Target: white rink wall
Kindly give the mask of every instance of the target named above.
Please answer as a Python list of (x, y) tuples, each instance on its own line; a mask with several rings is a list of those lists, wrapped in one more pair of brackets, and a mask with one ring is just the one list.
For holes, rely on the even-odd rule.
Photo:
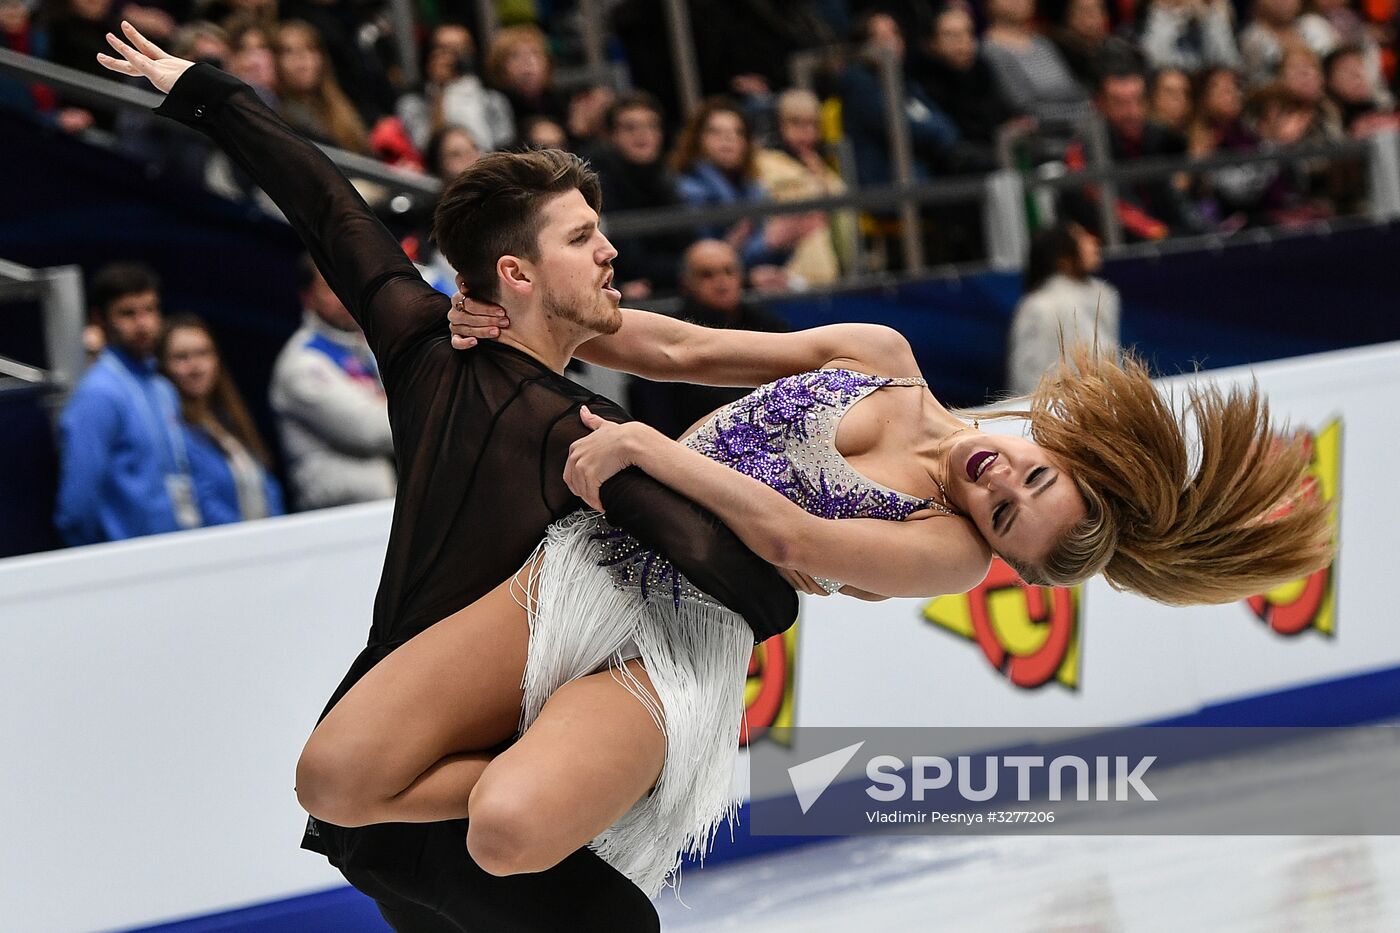
[(0, 677), (6, 699), (0, 706), (0, 746), (5, 749), (0, 815), (0, 929), (19, 931), (107, 930), (229, 908), (345, 884), (323, 858), (298, 849), (304, 817), (294, 795), (294, 763), (324, 704), (366, 638), (388, 530), (390, 502), (0, 561)]

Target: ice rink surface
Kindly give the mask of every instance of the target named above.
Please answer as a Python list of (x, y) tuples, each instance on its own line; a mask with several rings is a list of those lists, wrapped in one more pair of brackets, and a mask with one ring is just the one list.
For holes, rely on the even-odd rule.
[(1400, 930), (1400, 836), (1035, 836), (857, 837), (689, 872), (679, 890), (688, 910), (669, 889), (657, 898), (664, 931), (745, 931), (749, 933), (892, 933), (896, 931), (1030, 931), (1034, 933), (1106, 933), (1113, 931), (1202, 931), (1206, 933), (1377, 933)]

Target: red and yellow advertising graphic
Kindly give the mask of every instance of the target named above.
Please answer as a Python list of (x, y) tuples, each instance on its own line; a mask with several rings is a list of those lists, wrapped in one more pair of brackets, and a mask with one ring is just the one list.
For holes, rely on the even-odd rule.
[(773, 636), (755, 647), (750, 659), (745, 694), (746, 715), (740, 734), (740, 748), (763, 738), (770, 729), (793, 726), (793, 714), (796, 646), (799, 622), (782, 634)]
[[(1288, 582), (1247, 600), (1248, 608), (1276, 634), (1293, 637), (1311, 629), (1329, 637), (1335, 634), (1335, 585), (1336, 559), (1333, 563), (1305, 578)], [(1310, 492), (1332, 502), (1336, 501), (1340, 486), (1342, 425), (1341, 419), (1335, 419), (1320, 431), (1307, 437), (1307, 443), (1311, 449)]]
[(1073, 690), (1079, 682), (1081, 587), (1068, 588), (1027, 586), (1010, 566), (996, 558), (982, 584), (965, 594), (938, 597), (925, 605), (921, 614), (926, 620), (976, 642), (991, 665), (1019, 688), (1037, 688), (1053, 680)]

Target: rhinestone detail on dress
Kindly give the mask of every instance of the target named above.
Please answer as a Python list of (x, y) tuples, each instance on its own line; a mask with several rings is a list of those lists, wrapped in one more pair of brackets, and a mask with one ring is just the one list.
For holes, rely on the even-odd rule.
[[(900, 521), (925, 508), (949, 511), (935, 498), (921, 499), (883, 486), (857, 472), (836, 449), (835, 438), (841, 417), (857, 402), (884, 385), (923, 386), (923, 379), (879, 377), (842, 369), (822, 369), (779, 379), (720, 409), (683, 443), (687, 446), (773, 488), (810, 513), (825, 518), (872, 518)], [(599, 564), (609, 568), (617, 585), (640, 589), (643, 596), (667, 594), (678, 604), (682, 599), (717, 605), (713, 599), (689, 583), (666, 559), (642, 547), (628, 535), (604, 522), (593, 538), (598, 548)], [(837, 581), (818, 580), (831, 593), (841, 588)]]

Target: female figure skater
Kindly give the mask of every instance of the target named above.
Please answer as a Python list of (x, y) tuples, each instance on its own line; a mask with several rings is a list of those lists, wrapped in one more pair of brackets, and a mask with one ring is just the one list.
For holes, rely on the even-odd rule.
[[(580, 355), (646, 376), (764, 387), (713, 415), (680, 446), (605, 427), (572, 443), (568, 481), (598, 505), (608, 504), (595, 485), (629, 459), (648, 462), (707, 501), (754, 549), (831, 591), (845, 583), (860, 595), (923, 595), (967, 590), (982, 578), (993, 546), (1033, 580), (1064, 584), (1103, 570), (1113, 582), (1174, 603), (1236, 598), (1325, 563), (1329, 532), (1324, 504), (1297, 496), (1306, 463), (1299, 446), (1275, 448), (1258, 393), (1224, 395), (1204, 388), (1190, 394), (1203, 438), (1201, 464), (1192, 467), (1179, 420), (1136, 363), (1121, 369), (1090, 357), (1041, 385), (1029, 411), (1034, 441), (982, 435), (944, 409), (925, 389), (906, 342), (887, 328), (845, 325), (800, 332), (777, 342), (695, 328), (637, 311), (593, 332), (612, 336)], [(510, 876), (548, 869), (586, 841), (650, 895), (672, 874), (682, 851), (702, 852), (734, 803), (729, 793), (751, 633), (661, 556), (612, 525), (619, 511), (609, 506), (607, 518), (581, 511), (552, 524), (536, 554), (506, 583), (375, 660), (316, 727), (299, 766), (298, 790), (311, 812), (344, 826), (470, 818), (466, 847), (487, 873)], [(498, 298), (514, 325), (487, 359), (512, 346), (529, 347), (541, 321), (569, 314), (567, 305), (526, 299), (549, 270), (530, 259), (503, 254), (484, 271), (452, 254), (469, 240), (441, 214), (436, 231), (467, 289)], [(405, 387), (437, 376), (404, 356), (412, 334), (376, 332)], [(435, 711), (430, 705), (467, 676), (476, 674), (469, 705)], [(567, 242), (604, 243), (593, 219), (582, 213)], [(616, 702), (618, 690), (638, 697), (658, 729), (636, 728), (636, 709)], [(517, 731), (507, 714), (523, 710), (519, 741), (497, 756), (492, 750)], [(147, 73), (139, 54), (114, 41), (134, 73)], [(608, 292), (608, 273), (581, 283)], [(595, 262), (610, 264), (611, 248), (599, 247)], [(442, 889), (418, 903), (443, 906)], [(471, 186), (474, 166), (453, 186)], [(598, 300), (575, 287), (575, 301)]]
[[(1258, 387), (1226, 394), (1211, 386), (1191, 385), (1180, 409), (1157, 391), (1144, 364), (1131, 354), (1106, 354), (1086, 345), (1073, 346), (1024, 399), (1029, 407), (986, 412), (980, 419), (1016, 418), (1028, 421), (1030, 439), (984, 434), (942, 406), (928, 390), (906, 341), (877, 328), (856, 330), (850, 356), (869, 360), (854, 373), (825, 367), (778, 380), (711, 414), (676, 442), (638, 422), (616, 425), (584, 417), (594, 435), (574, 445), (565, 481), (596, 510), (596, 485), (631, 464), (715, 511), (758, 554), (798, 574), (874, 583), (854, 595), (925, 596), (958, 591), (928, 589), (934, 580), (911, 581), (895, 566), (855, 567), (832, 547), (861, 545), (856, 526), (878, 539), (870, 564), (900, 557), (886, 542), (904, 533), (881, 525), (834, 526), (820, 519), (850, 517), (850, 503), (822, 506), (823, 491), (810, 489), (775, 460), (774, 431), (797, 430), (832, 407), (838, 423), (826, 427), (847, 479), (888, 478), (914, 508), (901, 521), (937, 513), (961, 517), (939, 532), (958, 542), (952, 526), (974, 530), (979, 554), (996, 553), (1032, 585), (1070, 586), (1102, 572), (1110, 584), (1172, 606), (1231, 602), (1311, 572), (1331, 560), (1329, 507), (1305, 495), (1305, 447), (1276, 435)], [(671, 379), (718, 385), (749, 385), (759, 366), (790, 367), (794, 348), (827, 328), (795, 333), (712, 332), (658, 314), (623, 309), (623, 328), (584, 343), (574, 355), (587, 362), (653, 378), (659, 360)], [(483, 339), (506, 339), (510, 323), (504, 308), (457, 292), (448, 318), (455, 348), (467, 351)], [(881, 387), (917, 385), (918, 393), (880, 393), (845, 420), (845, 409)], [(764, 483), (746, 483), (715, 467), (723, 463)], [(1196, 458), (1186, 428), (1189, 417), (1197, 423)], [(895, 490), (866, 479), (890, 501)], [(726, 432), (723, 421), (737, 421), (745, 428)], [(954, 561), (940, 553), (937, 566)]]

